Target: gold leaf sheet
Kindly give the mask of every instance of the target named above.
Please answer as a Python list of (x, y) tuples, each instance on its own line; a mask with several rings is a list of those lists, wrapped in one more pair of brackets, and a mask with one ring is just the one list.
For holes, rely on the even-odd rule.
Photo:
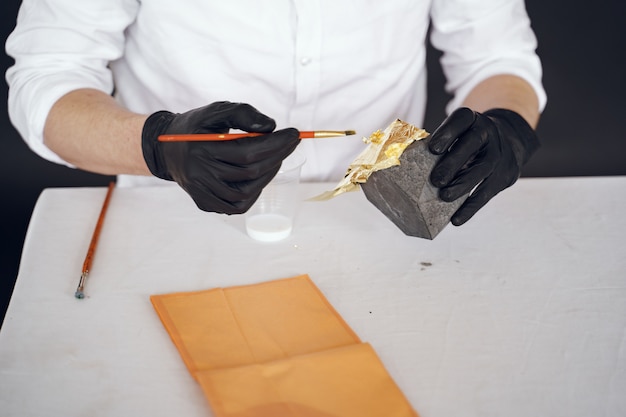
[(332, 189), (310, 199), (316, 201), (324, 201), (346, 192), (358, 190), (361, 183), (365, 183), (373, 172), (401, 164), (399, 158), (406, 148), (413, 142), (424, 138), (430, 135), (425, 130), (414, 126), (397, 118), (383, 131), (378, 130), (363, 140), (368, 145), (355, 159), (349, 166), (343, 179)]

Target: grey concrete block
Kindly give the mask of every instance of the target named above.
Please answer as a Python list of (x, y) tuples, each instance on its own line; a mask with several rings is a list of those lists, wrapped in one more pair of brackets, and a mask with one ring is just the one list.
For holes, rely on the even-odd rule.
[(439, 157), (431, 153), (428, 149), (429, 137), (410, 144), (400, 157), (400, 165), (374, 172), (361, 187), (367, 199), (407, 235), (433, 240), (449, 222), (451, 217), (468, 196), (466, 195), (452, 202), (444, 202), (438, 196), (438, 190), (429, 182), (429, 175)]

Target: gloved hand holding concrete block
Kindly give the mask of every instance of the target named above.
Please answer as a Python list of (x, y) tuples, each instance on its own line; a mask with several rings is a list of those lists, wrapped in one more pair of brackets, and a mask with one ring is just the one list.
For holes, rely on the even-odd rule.
[(344, 192), (362, 189), (367, 199), (407, 235), (432, 239), (450, 222), (450, 218), (466, 199), (466, 195), (452, 202), (443, 202), (438, 195), (438, 189), (431, 184), (429, 178), (431, 171), (439, 157), (431, 153), (428, 148), (429, 134), (424, 130), (397, 119), (383, 131), (374, 132), (366, 141), (369, 145), (354, 161), (349, 167), (345, 177), (334, 189), (313, 199), (322, 200), (331, 198)]

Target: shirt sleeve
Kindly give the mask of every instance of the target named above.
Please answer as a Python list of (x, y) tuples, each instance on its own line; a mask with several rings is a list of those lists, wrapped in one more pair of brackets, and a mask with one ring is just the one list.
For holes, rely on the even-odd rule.
[(122, 55), (124, 47), (124, 30), (136, 17), (138, 0), (94, 0), (86, 1), (64, 0), (23, 0), (14, 30), (7, 39), (5, 52), (15, 60), (14, 65), (7, 70), (6, 79), (9, 86), (8, 105), (10, 119), (30, 148), (43, 158), (58, 163), (71, 166), (43, 144), (43, 132), (45, 121), (52, 105), (62, 96), (71, 91), (82, 88), (97, 89), (110, 94), (113, 90), (113, 80), (108, 64)]
[(454, 96), (445, 109), (449, 112), (460, 106), (471, 90), (482, 81), (492, 76), (500, 74), (509, 74), (518, 76), (528, 82), (537, 95), (541, 112), (545, 108), (547, 97), (541, 80), (542, 68), (540, 60), (536, 52), (537, 40), (530, 24), (523, 0), (433, 0), (431, 14), (432, 22), (431, 41), (434, 47), (442, 51), (441, 65), (446, 78), (446, 90)]

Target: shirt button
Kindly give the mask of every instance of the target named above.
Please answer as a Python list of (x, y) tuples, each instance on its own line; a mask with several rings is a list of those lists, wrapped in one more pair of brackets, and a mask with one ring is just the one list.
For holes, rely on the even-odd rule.
[(312, 61), (313, 60), (309, 57), (304, 57), (300, 59), (300, 63), (302, 66), (306, 66), (310, 64)]

